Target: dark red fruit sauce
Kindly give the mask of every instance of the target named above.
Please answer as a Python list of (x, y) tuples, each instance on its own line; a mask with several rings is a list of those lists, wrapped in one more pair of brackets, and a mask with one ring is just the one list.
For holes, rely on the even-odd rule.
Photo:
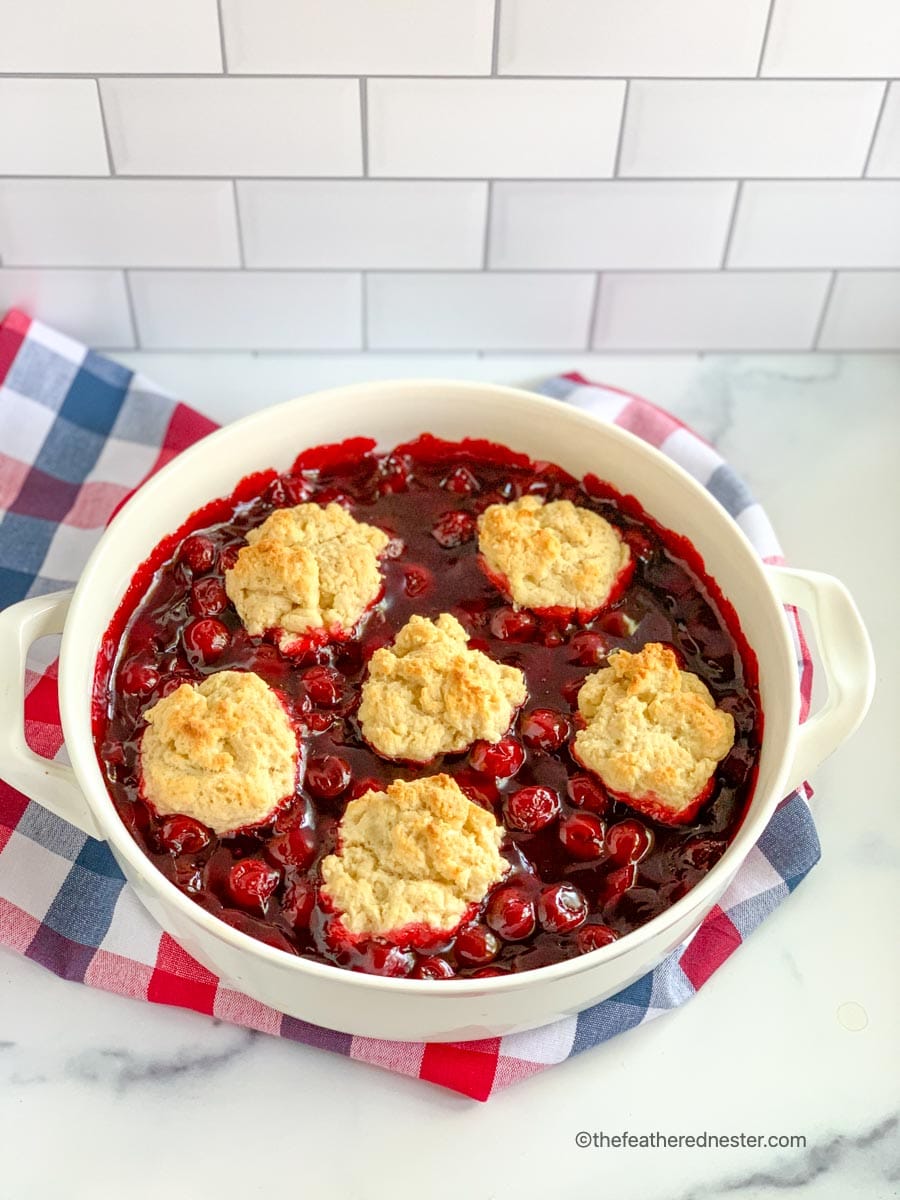
[[(496, 975), (552, 964), (600, 947), (639, 927), (685, 895), (717, 861), (739, 826), (753, 792), (762, 726), (755, 657), (740, 633), (735, 615), (688, 542), (657, 525), (638, 505), (591, 475), (581, 483), (559, 468), (484, 442), (446, 443), (425, 435), (382, 456), (363, 438), (302, 453), (288, 473), (263, 472), (242, 481), (235, 493), (198, 511), (142, 565), (108, 631), (97, 665), (93, 713), (96, 751), (119, 814), (138, 844), (163, 874), (195, 902), (231, 925), (289, 953), (355, 970), (431, 979)], [(334, 850), (338, 824), (347, 801), (373, 786), (424, 773), (449, 772), (473, 800), (492, 809), (508, 831), (502, 848), (512, 870), (462, 931), (426, 955), (373, 940), (349, 947), (317, 892), (320, 859)], [(295, 794), (268, 826), (220, 838), (189, 818), (157, 818), (139, 798), (138, 753), (145, 710), (180, 684), (222, 669), (252, 669), (284, 695), (301, 737), (304, 767)], [(735, 746), (717, 771), (712, 795), (692, 823), (674, 829), (643, 818), (609, 796), (569, 755), (578, 686), (617, 647), (635, 651), (651, 640), (671, 644), (737, 723)], [(383, 560), (385, 595), (349, 641), (309, 647), (300, 658), (286, 658), (268, 641), (247, 635), (223, 592), (223, 575), (246, 537), (273, 509), (306, 501), (344, 503), (357, 518), (384, 528), (393, 540)], [(483, 743), (414, 771), (382, 760), (362, 742), (355, 714), (367, 661), (415, 612), (430, 617), (451, 611), (471, 633), (471, 645), (525, 672), (529, 697), (505, 740), (493, 747)], [(513, 610), (478, 567), (474, 519), (488, 505), (528, 494), (573, 501), (599, 513), (620, 529), (637, 561), (631, 584), (613, 607), (584, 625)]]

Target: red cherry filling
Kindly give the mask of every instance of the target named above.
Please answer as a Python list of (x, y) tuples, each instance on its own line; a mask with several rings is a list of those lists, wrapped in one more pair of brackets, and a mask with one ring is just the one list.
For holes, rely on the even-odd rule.
[(228, 597), (224, 586), (219, 579), (212, 577), (204, 577), (195, 581), (191, 587), (190, 606), (191, 612), (198, 617), (214, 617), (228, 607)]
[(533, 749), (549, 752), (557, 750), (567, 739), (569, 732), (569, 724), (566, 718), (559, 713), (549, 709), (535, 709), (520, 718), (519, 731), (526, 746)]
[(604, 828), (600, 820), (590, 812), (578, 812), (567, 817), (560, 825), (559, 833), (560, 839), (570, 855), (580, 861), (587, 861), (601, 857), (604, 846)]
[(475, 493), (479, 488), (478, 482), (474, 475), (465, 466), (458, 466), (441, 480), (440, 486), (446, 490), (456, 494), (467, 495)]
[[(605, 665), (610, 646), (608, 637), (593, 631), (582, 631), (573, 636), (569, 645), (569, 658), (571, 662), (586, 666), (598, 666)], [(579, 685), (584, 681), (579, 680)]]
[(540, 893), (537, 908), (537, 914), (542, 927), (549, 932), (561, 934), (573, 931), (585, 922), (588, 914), (588, 905), (584, 894), (575, 886), (563, 882), (543, 887)]
[(211, 570), (216, 560), (216, 547), (210, 539), (200, 534), (192, 534), (185, 539), (179, 551), (179, 559), (186, 564), (195, 575), (203, 574)]
[(151, 664), (137, 660), (132, 660), (121, 669), (118, 678), (119, 689), (127, 695), (149, 695), (159, 683), (160, 676), (158, 670)]
[(544, 786), (532, 786), (519, 789), (506, 797), (504, 801), (504, 815), (508, 826), (527, 832), (536, 832), (550, 824), (560, 813), (560, 798), (556, 792)]
[(303, 676), (303, 682), (306, 692), (314, 703), (323, 707), (336, 707), (342, 699), (344, 678), (339, 671), (326, 666), (318, 666), (308, 669)]
[(467, 927), (458, 934), (454, 944), (454, 950), (457, 960), (466, 966), (482, 966), (494, 960), (500, 950), (500, 945), (494, 933), (484, 925), (477, 924)]
[(649, 537), (638, 529), (632, 529), (624, 532), (623, 539), (628, 546), (633, 557), (643, 562), (647, 562), (651, 559), (655, 548)]
[(317, 850), (317, 842), (313, 831), (301, 826), (295, 826), (273, 838), (268, 843), (266, 848), (269, 855), (279, 863), (304, 870), (310, 866), (315, 858)]
[(491, 632), (494, 636), (503, 640), (518, 642), (528, 642), (533, 636), (536, 629), (536, 621), (533, 615), (527, 610), (505, 606), (496, 610), (491, 618), (490, 625)]
[(298, 929), (305, 929), (309, 927), (316, 900), (316, 891), (314, 886), (310, 881), (301, 879), (293, 882), (287, 888), (282, 906), (282, 911), (291, 925)]
[(507, 941), (519, 941), (527, 939), (534, 933), (537, 921), (534, 903), (525, 892), (513, 885), (501, 888), (492, 895), (487, 907), (485, 917), (487, 924), (502, 938)]
[(474, 536), (476, 528), (475, 518), (469, 513), (459, 510), (443, 513), (432, 528), (432, 535), (443, 548), (456, 548), (471, 540)]
[(600, 899), (605, 902), (615, 901), (633, 886), (636, 880), (637, 868), (633, 863), (618, 867), (608, 873), (601, 886), (600, 893)]
[(728, 845), (725, 840), (717, 837), (697, 836), (689, 838), (682, 846), (681, 851), (682, 861), (692, 868), (707, 871), (719, 860)]
[(349, 764), (341, 757), (334, 755), (325, 755), (309, 761), (306, 768), (305, 785), (312, 794), (324, 799), (334, 798), (342, 794), (350, 784), (351, 776)]
[(207, 846), (211, 838), (210, 830), (199, 822), (186, 815), (176, 814), (164, 818), (160, 827), (158, 836), (161, 844), (168, 850), (177, 854), (183, 853), (195, 854)]
[(409, 566), (404, 572), (404, 590), (407, 596), (412, 597), (420, 596), (429, 590), (433, 584), (433, 576), (427, 568), (419, 566)]
[(190, 660), (207, 666), (217, 661), (229, 646), (230, 636), (228, 629), (222, 622), (213, 617), (197, 619), (187, 625), (182, 634), (182, 639)]
[(614, 637), (623, 639), (630, 637), (636, 627), (637, 622), (628, 614), (620, 609), (609, 613), (602, 617), (600, 621), (603, 630)]
[(580, 953), (587, 953), (610, 944), (618, 938), (617, 932), (605, 925), (587, 925), (578, 930), (576, 937), (577, 945)]
[(373, 941), (361, 948), (360, 961), (352, 969), (368, 973), (390, 977), (404, 977), (410, 974), (415, 963), (415, 956), (411, 951), (403, 950), (398, 947)]
[(601, 785), (587, 775), (573, 775), (567, 780), (567, 794), (571, 803), (577, 807), (586, 809), (602, 816), (606, 813), (610, 803), (609, 796)]
[(470, 761), (475, 770), (499, 779), (511, 778), (523, 765), (525, 756), (523, 748), (514, 738), (508, 736), (495, 743), (480, 741), (475, 743), (470, 754)]
[[(268, 471), (210, 507), (207, 528), (172, 535), (161, 558), (135, 578), (137, 603), (109, 629), (118, 667), (98, 664), (96, 696), (113, 699), (98, 706), (96, 744), (110, 792), (127, 828), (168, 878), (210, 912), (273, 946), (346, 969), (428, 978), (484, 978), (558, 962), (630, 932), (677, 901), (715, 864), (738, 826), (753, 785), (758, 754), (758, 694), (738, 637), (723, 618), (717, 593), (688, 546), (646, 520), (629, 498), (501, 450), (468, 447), (464, 457), (423, 440), (384, 458), (355, 443), (352, 454), (326, 448), (280, 477)], [(524, 671), (530, 699), (505, 738), (446, 755), (432, 768), (452, 775), (467, 796), (491, 812), (507, 831), (503, 852), (513, 871), (452, 934), (369, 940), (326, 934), (341, 923), (317, 885), (316, 863), (336, 848), (340, 816), (349, 800), (409, 774), (408, 766), (385, 763), (362, 739), (353, 709), (373, 651), (391, 641), (414, 612), (432, 618), (445, 610), (459, 617), (475, 647)], [(140, 745), (144, 711), (161, 696), (224, 666), (257, 672), (282, 698), (303, 744), (303, 791), (266, 823), (223, 838), (182, 818), (154, 814), (140, 798)], [(655, 797), (614, 796), (591, 773), (573, 763), (569, 746), (583, 680), (619, 645), (635, 651), (648, 640), (670, 643), (709, 686), (718, 705), (734, 715), (739, 731), (732, 753), (715, 774), (715, 788), (674, 821)], [(222, 579), (253, 530), (278, 506), (339, 501), (393, 539), (380, 558), (385, 596), (355, 630), (315, 630), (292, 638), (288, 648), (248, 635), (236, 622)], [(589, 506), (612, 522), (631, 549), (632, 560), (600, 614), (516, 609), (502, 580), (486, 579), (475, 537), (475, 516), (486, 506), (530, 493)], [(215, 635), (204, 643), (201, 622)]]
[(419, 979), (445, 979), (454, 977), (455, 973), (451, 965), (447, 960), (437, 956), (428, 956), (420, 958), (412, 972), (412, 977)]
[(404, 492), (408, 490), (412, 477), (410, 460), (405, 456), (387, 455), (380, 465), (377, 489), (381, 495)]
[(350, 788), (349, 798), (354, 799), (358, 798), (369, 791), (386, 791), (386, 784), (382, 781), (373, 777), (367, 777), (353, 782)]
[(249, 911), (264, 911), (271, 897), (279, 885), (281, 874), (279, 869), (256, 858), (248, 858), (236, 861), (230, 869), (228, 877), (228, 890), (234, 902)]
[(606, 845), (609, 855), (615, 862), (626, 865), (640, 861), (648, 852), (652, 843), (652, 834), (646, 826), (634, 819), (626, 819), (610, 827), (606, 836)]

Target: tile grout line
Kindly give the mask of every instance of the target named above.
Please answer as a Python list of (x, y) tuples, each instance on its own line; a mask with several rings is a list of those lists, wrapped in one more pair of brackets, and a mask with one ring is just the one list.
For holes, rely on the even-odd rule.
[(123, 272), (124, 283), (126, 298), (133, 335), (135, 343), (135, 349), (141, 352), (142, 348), (131, 283), (130, 269), (125, 268)]
[(108, 162), (109, 176), (116, 177), (116, 171), (107, 124), (107, 120), (99, 78), (95, 78), (94, 81), (96, 89), (101, 122), (102, 130)]
[[(751, 73), (724, 75), (698, 74), (693, 75), (625, 74), (620, 72), (608, 74), (505, 74), (496, 76), (497, 81), (514, 80), (539, 82), (558, 81), (604, 81), (629, 79), (651, 82), (753, 82), (757, 77)], [(125, 80), (134, 79), (194, 79), (200, 81), (221, 79), (223, 71), (179, 72), (52, 72), (0, 72), (0, 79), (33, 79), (50, 80), (104, 78)], [(359, 72), (229, 72), (228, 79), (359, 79)], [(824, 75), (814, 76), (766, 75), (762, 81), (800, 83), (868, 83), (882, 81), (884, 73), (867, 75)], [(369, 72), (367, 78), (416, 82), (433, 80), (450, 81), (482, 81), (495, 78), (487, 73), (439, 74), (389, 74)]]
[(884, 84), (884, 89), (881, 101), (876, 118), (870, 143), (860, 177), (862, 179), (867, 179), (868, 173), (878, 137), (878, 135), (887, 105), (888, 96), (890, 88), (890, 81), (886, 80)]
[(240, 209), (237, 190), (237, 179), (231, 180), (235, 219), (236, 223), (236, 232), (239, 260), (239, 267), (244, 270), (247, 267)]
[(593, 351), (593, 338), (594, 338), (601, 293), (602, 283), (602, 272), (598, 271), (596, 277), (594, 292), (589, 317), (587, 340), (585, 350), (589, 353)]
[(612, 174), (614, 178), (618, 178), (620, 169), (624, 140), (630, 93), (631, 80), (626, 78), (622, 107), (620, 115), (620, 121)]
[(492, 32), (491, 61), (491, 77), (497, 77), (499, 65), (499, 49), (502, 0), (494, 0), (494, 6)]
[(362, 178), (369, 178), (368, 114), (368, 102), (367, 77), (361, 76), (359, 80), (359, 92), (361, 135), (361, 160)]
[(719, 270), (723, 272), (727, 271), (727, 262), (737, 220), (738, 212), (741, 200), (744, 181), (738, 180), (736, 186), (734, 203), (727, 231), (721, 259), (719, 266)]
[[(650, 266), (622, 267), (604, 267), (594, 264), (577, 267), (507, 267), (491, 269), (490, 274), (501, 276), (529, 275), (534, 276), (592, 275), (599, 271), (609, 275), (723, 275), (734, 276), (760, 274), (779, 275), (821, 274), (836, 270), (864, 275), (900, 274), (900, 266), (859, 266), (845, 265), (838, 268), (827, 264), (812, 266), (775, 265), (654, 267)], [(365, 273), (383, 275), (426, 275), (477, 276), (484, 273), (481, 267), (413, 266), (384, 267), (363, 265), (332, 267), (298, 265), (294, 266), (248, 266), (243, 269), (246, 274), (336, 275)], [(4, 269), (37, 272), (80, 272), (89, 273), (129, 270), (165, 274), (192, 273), (220, 274), (238, 270), (234, 265), (201, 265), (190, 263), (164, 265), (108, 263), (103, 265), (14, 263), (7, 262)]]
[(491, 227), (494, 197), (494, 181), (490, 179), (487, 183), (487, 193), (485, 209), (485, 222), (482, 251), (482, 271), (488, 271), (489, 265)]
[(219, 36), (220, 51), (222, 63), (221, 70), (221, 74), (228, 75), (229, 73), (228, 69), (224, 27), (224, 23), (222, 13), (222, 0), (216, 0), (217, 17)]
[(823, 299), (822, 309), (818, 319), (809, 350), (816, 351), (819, 349), (819, 343), (824, 327), (837, 279), (838, 272), (836, 269), (831, 272), (831, 276), (826, 289), (825, 295)]
[[(576, 355), (600, 359), (612, 357), (682, 357), (688, 355), (810, 355), (809, 346), (779, 347), (718, 346), (713, 348), (685, 348), (607, 347), (585, 351), (571, 346), (533, 350), (518, 348), (472, 348), (412, 347), (370, 348), (359, 350), (343, 348), (321, 349), (281, 349), (245, 347), (238, 349), (217, 347), (195, 348), (173, 347), (114, 347), (97, 345), (96, 352), (137, 353), (147, 356), (175, 356), (210, 355), (276, 358), (281, 357), (314, 358), (358, 358), (365, 354), (378, 358), (388, 358), (393, 355), (417, 357), (447, 357), (484, 358), (507, 357), (530, 359)], [(897, 350), (847, 346), (829, 348), (828, 353), (843, 353), (896, 358)]]
[(760, 79), (764, 59), (773, 17), (775, 5), (775, 0), (769, 0), (769, 5), (760, 50), (755, 77), (756, 79)]
[[(52, 181), (82, 182), (114, 180), (124, 182), (186, 183), (195, 182), (222, 182), (234, 179), (258, 183), (277, 182), (307, 183), (312, 182), (347, 183), (362, 183), (372, 181), (418, 184), (427, 183), (486, 183), (485, 176), (461, 175), (297, 175), (252, 175), (238, 171), (222, 174), (174, 174), (118, 173), (112, 177), (83, 174), (0, 174), (0, 182), (19, 182), (30, 183)], [(556, 185), (589, 186), (643, 183), (669, 185), (739, 182), (733, 173), (726, 175), (630, 175), (617, 178), (610, 175), (558, 176), (496, 176), (495, 182), (535, 185)], [(877, 182), (900, 183), (900, 175), (881, 176), (863, 179), (858, 174), (828, 175), (747, 175), (740, 182), (807, 184)]]

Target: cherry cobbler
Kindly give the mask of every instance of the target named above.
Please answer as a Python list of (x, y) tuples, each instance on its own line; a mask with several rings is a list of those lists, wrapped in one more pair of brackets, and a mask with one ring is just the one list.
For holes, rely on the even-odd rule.
[(685, 895), (718, 860), (742, 821), (753, 791), (762, 729), (756, 663), (728, 604), (691, 546), (593, 474), (579, 482), (560, 468), (481, 440), (449, 443), (424, 435), (383, 455), (368, 438), (304, 451), (288, 472), (249, 475), (230, 497), (210, 503), (157, 548), (138, 571), (104, 639), (96, 673), (93, 716), (97, 754), (118, 813), (143, 851), (184, 894), (228, 924), (290, 954), (360, 971), (425, 979), (500, 975), (555, 963), (609, 944), (648, 921)]

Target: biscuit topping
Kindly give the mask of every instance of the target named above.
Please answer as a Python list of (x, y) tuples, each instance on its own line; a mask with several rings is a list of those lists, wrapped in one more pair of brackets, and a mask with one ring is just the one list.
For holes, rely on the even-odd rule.
[(407, 944), (426, 943), (429, 935), (453, 933), (467, 913), (510, 868), (498, 850), (504, 832), (491, 814), (468, 799), (453, 779), (444, 774), (408, 781), (394, 780), (386, 792), (368, 791), (347, 805), (339, 830), (339, 850), (322, 861), (323, 890), (340, 914), (343, 926), (353, 935), (376, 935)]
[(423, 763), (442, 753), (461, 752), (479, 738), (494, 744), (507, 732), (516, 710), (524, 703), (527, 691), (522, 671), (496, 662), (480, 651), (468, 649), (466, 631), (452, 615), (443, 613), (434, 622), (414, 614), (398, 634), (392, 646), (379, 648), (371, 658), (358, 715), (366, 741), (385, 757)]
[(703, 798), (717, 766), (733, 748), (735, 730), (733, 716), (716, 708), (708, 688), (695, 674), (680, 670), (674, 651), (659, 643), (649, 643), (637, 654), (622, 650), (610, 655), (608, 666), (587, 677), (578, 695), (578, 708), (587, 725), (575, 737), (574, 750), (579, 762), (598, 775), (605, 785), (637, 808), (671, 824), (691, 819)]
[(309, 503), (274, 511), (262, 525), (246, 534), (248, 545), (239, 552), (234, 566), (225, 572), (225, 588), (249, 634), (256, 636), (277, 629), (279, 647), (287, 654), (302, 633), (323, 629), (331, 633), (351, 631), (365, 611), (376, 601), (383, 585), (377, 556), (387, 548), (389, 537), (380, 529), (357, 521), (338, 504), (320, 505)]
[(539, 497), (527, 495), (512, 503), (490, 505), (478, 520), (479, 548), (485, 567), (515, 604), (534, 610), (562, 607), (583, 612), (595, 612), (604, 606), (632, 563), (629, 549), (609, 522), (589, 509), (579, 507), (567, 500), (544, 503)]
[(184, 684), (149, 708), (145, 714), (148, 723), (141, 740), (140, 753), (143, 793), (158, 814), (187, 814), (220, 834), (263, 822), (295, 788), (298, 752), (295, 731), (277, 694), (257, 675), (251, 672), (224, 671), (209, 676), (198, 686)]

